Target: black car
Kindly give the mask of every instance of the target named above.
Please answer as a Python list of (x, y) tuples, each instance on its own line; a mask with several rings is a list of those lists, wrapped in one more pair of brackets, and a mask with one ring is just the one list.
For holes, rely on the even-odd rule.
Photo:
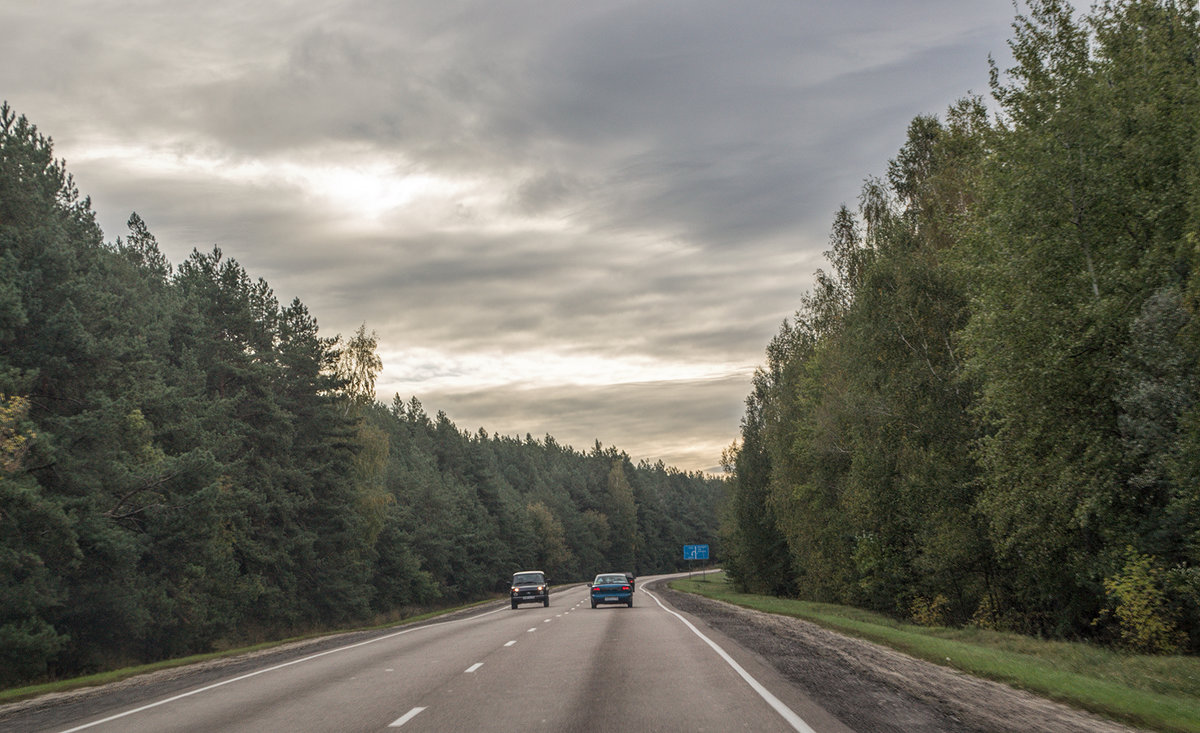
[(516, 610), (520, 603), (541, 602), (545, 607), (549, 607), (549, 585), (542, 571), (522, 571), (514, 574), (511, 586), (511, 601), (512, 609)]

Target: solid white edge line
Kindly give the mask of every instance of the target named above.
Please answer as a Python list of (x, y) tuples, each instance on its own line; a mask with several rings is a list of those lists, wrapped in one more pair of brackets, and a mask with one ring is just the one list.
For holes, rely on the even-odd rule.
[(474, 664), (465, 670), (465, 673), (472, 673), (476, 671), (483, 666), (483, 662), (479, 662)]
[(391, 728), (401, 727), (426, 709), (426, 707), (414, 707), (404, 715), (391, 723), (388, 727)]
[(60, 733), (73, 733), (160, 706), (233, 683), (339, 652), (367, 645), (416, 631), (449, 624), (475, 620), (499, 612), (502, 608), (467, 618), (440, 622), (402, 630), (394, 633), (318, 653), (222, 681), (145, 705), (95, 721), (62, 731)]
[(683, 623), (694, 633), (705, 642), (732, 668), (782, 717), (797, 731), (804, 733), (817, 733), (804, 720), (771, 693), (747, 672), (727, 653), (718, 645), (706, 636), (690, 622), (680, 614), (668, 608), (650, 591), (644, 590), (663, 610), (673, 615)]

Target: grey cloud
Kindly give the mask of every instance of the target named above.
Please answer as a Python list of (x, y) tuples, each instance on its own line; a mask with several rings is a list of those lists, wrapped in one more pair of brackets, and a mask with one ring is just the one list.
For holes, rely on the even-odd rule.
[(559, 169), (542, 170), (524, 179), (516, 186), (513, 196), (514, 207), (523, 213), (532, 215), (551, 212), (558, 209), (579, 196), (585, 184), (577, 177)]
[[(110, 238), (122, 233), (129, 211), (140, 212), (173, 262), (214, 244), (271, 284), (282, 301), (299, 296), (328, 333), (349, 334), (364, 320), (388, 349), (424, 348), (448, 353), (536, 351), (743, 365), (757, 364), (781, 320), (793, 311), (820, 261), (836, 206), (854, 202), (864, 176), (883, 173), (914, 114), (940, 114), (949, 102), (987, 84), (986, 55), (1004, 58), (1012, 5), (938, 0), (899, 2), (618, 0), (583, 3), (359, 0), (340, 4), (297, 2), (120, 3), (97, 0), (53, 0), (48, 4), (12, 3), (0, 10), (0, 86), (9, 101), (55, 139)], [(717, 455), (697, 456), (680, 444), (726, 445), (735, 435), (750, 378), (742, 374), (716, 381), (417, 394), (463, 427), (554, 436), (585, 449), (595, 440), (694, 469), (714, 467)], [(344, 162), (379, 162), (407, 172), (503, 181), (501, 216), (544, 217), (567, 226), (514, 232), (491, 226), (489, 210), (462, 199), (455, 227), (426, 227), (393, 210), (368, 234), (335, 205), (311, 200), (289, 181), (220, 181), (201, 171), (147, 171), (135, 161), (85, 154), (107, 144), (149, 147), (236, 164), (354, 151)], [(453, 365), (414, 366), (413, 379), (441, 376)]]
[(658, 461), (694, 470), (719, 471), (720, 452), (736, 439), (744, 396), (750, 392), (750, 375), (737, 375), (722, 379), (661, 383), (644, 383), (596, 387), (562, 387), (534, 389), (491, 389), (479, 392), (417, 395), (428, 413), (444, 410), (459, 428), (473, 432), (481, 426), (493, 434), (539, 438), (550, 434), (560, 443), (584, 451), (590, 450), (595, 441), (627, 451), (634, 460)]

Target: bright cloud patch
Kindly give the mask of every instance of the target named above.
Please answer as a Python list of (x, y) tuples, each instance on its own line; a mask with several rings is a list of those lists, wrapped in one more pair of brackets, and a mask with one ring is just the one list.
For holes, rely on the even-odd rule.
[(643, 357), (618, 357), (599, 355), (543, 352), (499, 353), (446, 353), (431, 349), (411, 349), (406, 351), (381, 353), (385, 367), (377, 385), (378, 391), (403, 395), (504, 386), (513, 387), (532, 386), (547, 387), (572, 385), (590, 387), (659, 382), (700, 381), (738, 375), (749, 375), (754, 368), (748, 365), (666, 361)]
[(376, 220), (390, 212), (430, 201), (449, 201), (465, 197), (478, 198), (479, 181), (442, 177), (432, 173), (411, 171), (405, 162), (387, 162), (366, 151), (331, 150), (305, 153), (301, 156), (289, 155), (286, 159), (272, 158), (239, 159), (208, 152), (187, 150), (187, 146), (150, 148), (109, 145), (88, 148), (82, 162), (122, 159), (144, 176), (171, 179), (190, 179), (201, 175), (211, 180), (222, 180), (234, 186), (257, 188), (283, 185), (296, 189), (303, 195), (342, 218), (356, 220)]

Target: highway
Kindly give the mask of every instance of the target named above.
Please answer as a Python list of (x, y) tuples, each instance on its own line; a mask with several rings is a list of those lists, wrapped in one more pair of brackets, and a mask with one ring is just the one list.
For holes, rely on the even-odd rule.
[(377, 636), (281, 661), (269, 658), (258, 668), (242, 668), (226, 677), (115, 707), (100, 703), (80, 710), (76, 720), (33, 715), (0, 722), (6, 730), (113, 731), (492, 731), (849, 731), (762, 660), (698, 621), (665, 605), (654, 591), (654, 578), (640, 579), (633, 608), (609, 605), (591, 609), (585, 585), (553, 592), (550, 607), (523, 605), (514, 611), (506, 601), (481, 608), (477, 613), (418, 626), (400, 627)]

